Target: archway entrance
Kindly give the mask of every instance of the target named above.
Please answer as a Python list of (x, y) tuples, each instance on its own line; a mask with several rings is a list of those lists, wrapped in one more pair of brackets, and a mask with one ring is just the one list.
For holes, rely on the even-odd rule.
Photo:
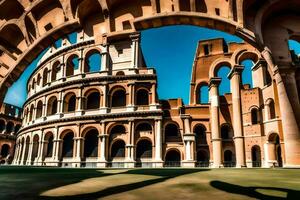
[(235, 157), (232, 151), (230, 150), (225, 150), (224, 155), (224, 167), (234, 167), (236, 166)]
[(199, 150), (197, 153), (197, 161), (196, 166), (199, 167), (209, 167), (209, 153), (205, 150)]
[(251, 150), (252, 166), (253, 167), (261, 167), (261, 151), (259, 146), (256, 145), (252, 147)]
[(145, 139), (141, 139), (137, 144), (136, 151), (136, 166), (139, 167), (147, 167), (147, 161), (152, 161), (152, 144), (149, 140)]
[(268, 139), (268, 145), (269, 165), (274, 166), (282, 167), (282, 155), (280, 143), (280, 139), (278, 134), (276, 133), (271, 133)]
[(180, 167), (181, 165), (181, 159), (180, 152), (177, 150), (169, 150), (166, 155), (165, 158), (165, 165), (163, 166), (168, 167)]

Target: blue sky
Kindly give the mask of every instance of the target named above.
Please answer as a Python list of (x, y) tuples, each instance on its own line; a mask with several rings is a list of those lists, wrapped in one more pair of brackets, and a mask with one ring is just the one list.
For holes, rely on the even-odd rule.
[[(153, 67), (156, 69), (158, 77), (158, 93), (160, 99), (177, 98), (182, 98), (185, 104), (189, 104), (189, 91), (192, 66), (198, 41), (201, 40), (216, 38), (224, 38), (226, 42), (243, 42), (240, 38), (226, 33), (214, 30), (192, 26), (170, 26), (154, 29), (149, 29), (142, 32), (141, 46), (148, 67)], [(38, 61), (42, 55), (42, 54), (30, 64), (18, 80), (12, 86), (9, 90), (5, 98), (5, 102), (15, 105), (20, 106), (24, 104), (27, 95), (26, 90), (26, 83), (28, 78), (35, 68)], [(229, 80), (226, 80), (226, 76), (229, 70), (225, 67), (220, 69), (218, 75), (223, 78), (220, 88), (220, 93), (222, 94), (230, 92)], [(242, 75), (243, 83), (252, 83), (250, 69), (252, 65), (252, 61), (245, 61), (244, 64), (246, 69)], [(292, 49), (296, 50), (296, 54), (300, 54), (300, 44), (296, 42), (292, 41), (289, 44)], [(71, 34), (67, 37), (72, 44), (76, 43), (76, 34)], [(55, 44), (58, 48), (60, 46), (62, 41), (58, 40)], [(204, 101), (208, 100), (207, 95), (202, 97)]]

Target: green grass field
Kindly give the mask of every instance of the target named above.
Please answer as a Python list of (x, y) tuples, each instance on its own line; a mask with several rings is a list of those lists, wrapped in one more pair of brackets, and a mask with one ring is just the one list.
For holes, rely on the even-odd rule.
[(52, 168), (0, 167), (0, 200), (14, 199), (16, 200), (23, 199), (70, 199), (74, 200), (91, 199), (111, 199), (115, 200), (122, 199), (165, 200), (186, 199), (231, 199), (268, 199), (272, 200), (283, 199), (300, 199), (300, 170), (294, 169), (104, 169), (74, 169)]

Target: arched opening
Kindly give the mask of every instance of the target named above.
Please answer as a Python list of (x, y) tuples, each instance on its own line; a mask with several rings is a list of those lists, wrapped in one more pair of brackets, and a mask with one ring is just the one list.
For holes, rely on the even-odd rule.
[(209, 96), (209, 92), (208, 85), (201, 85), (198, 90), (197, 93), (196, 97), (197, 99), (197, 104), (208, 104)]
[(261, 167), (261, 151), (259, 146), (258, 145), (254, 145), (251, 149), (252, 165), (252, 167)]
[(95, 129), (93, 129), (89, 131), (85, 134), (84, 147), (84, 156), (85, 158), (90, 157), (97, 157), (98, 153), (98, 135), (99, 135), (97, 130)]
[(199, 150), (197, 153), (197, 161), (196, 166), (199, 167), (209, 167), (209, 153), (205, 150)]
[(242, 72), (242, 83), (243, 85), (246, 84), (250, 85), (250, 88), (253, 88), (253, 81), (252, 72), (252, 68), (254, 64), (253, 60), (249, 59), (247, 59), (243, 61), (240, 63), (244, 66), (244, 70)]
[(194, 132), (196, 136), (196, 144), (199, 145), (203, 144), (207, 144), (206, 131), (206, 130), (205, 126), (204, 126), (200, 124), (201, 125), (196, 125), (194, 129)]
[(115, 91), (114, 91), (111, 96), (111, 106), (114, 107), (125, 107), (126, 105), (126, 91), (123, 89), (119, 89)]
[(0, 120), (0, 133), (2, 133), (5, 129), (5, 121), (4, 120)]
[(259, 123), (259, 116), (258, 109), (256, 108), (252, 108), (251, 111), (251, 124), (254, 125)]
[(230, 81), (228, 77), (228, 73), (229, 74), (231, 69), (229, 68), (231, 67), (226, 66), (222, 66), (218, 69), (217, 73), (217, 77), (221, 78), (221, 82), (218, 88), (219, 90), (219, 92), (220, 96), (225, 95), (223, 94), (229, 93), (231, 92), (230, 85)]
[(3, 144), (1, 148), (1, 156), (2, 158), (6, 158), (9, 154), (10, 146), (7, 144)]
[(42, 113), (43, 105), (42, 101), (39, 101), (37, 105), (36, 115), (36, 119), (40, 118), (41, 116), (42, 118)]
[(24, 157), (23, 164), (26, 164), (28, 156), (30, 143), (30, 138), (28, 135), (25, 142), (25, 148)]
[(136, 96), (136, 105), (149, 105), (149, 94), (148, 90), (144, 89), (141, 89), (137, 91)]
[(181, 140), (180, 136), (180, 132), (178, 127), (177, 124), (173, 123), (170, 123), (165, 126), (165, 138), (166, 142), (177, 142)]
[(73, 92), (71, 93), (67, 93), (69, 94), (65, 95), (64, 100), (64, 112), (74, 112), (76, 108), (76, 96)]
[(34, 105), (31, 105), (29, 115), (29, 122), (33, 120), (33, 119)]
[(165, 167), (180, 167), (181, 165), (181, 159), (180, 152), (177, 150), (170, 150), (166, 153), (165, 160)]
[(74, 137), (74, 133), (72, 132), (68, 132), (68, 133), (64, 135), (63, 140), (62, 157), (63, 158), (69, 158), (73, 157), (73, 151), (74, 139), (73, 141)]
[(100, 71), (101, 65), (101, 56), (100, 52), (99, 52), (96, 50), (91, 50), (91, 51), (87, 53), (85, 59), (84, 72), (95, 72)]
[(139, 134), (143, 132), (147, 132), (147, 133), (152, 131), (152, 126), (148, 123), (144, 122), (146, 123), (141, 123), (136, 126), (136, 132), (135, 130), (136, 134)]
[(52, 133), (50, 132), (51, 133), (47, 133), (45, 137), (45, 141), (47, 142), (45, 146), (46, 146), (46, 152), (45, 150), (46, 154), (45, 157), (52, 157), (53, 155), (53, 140), (54, 138)]
[(52, 97), (48, 100), (47, 111), (47, 115), (50, 116), (48, 115), (53, 115), (57, 113), (57, 105), (58, 107), (57, 103), (58, 105), (57, 98), (54, 96)]
[(222, 140), (231, 140), (233, 136), (232, 129), (228, 124), (223, 124), (221, 127), (221, 136)]
[(275, 107), (274, 100), (272, 99), (270, 100), (268, 106), (269, 104), (269, 119), (275, 119), (276, 117)]
[(224, 155), (224, 167), (235, 167), (236, 163), (235, 162), (235, 157), (232, 151), (230, 150), (225, 150)]
[(144, 160), (151, 160), (152, 158), (152, 144), (149, 140), (145, 139), (140, 140), (137, 144), (136, 151), (136, 161), (138, 162), (142, 162)]
[(45, 68), (43, 72), (43, 88), (48, 82), (48, 68)]
[(79, 57), (76, 55), (72, 55), (68, 58), (66, 66), (66, 75), (67, 77), (70, 76), (74, 75), (76, 69), (77, 70), (79, 66)]
[(51, 76), (51, 81), (56, 81), (58, 78), (58, 74), (60, 70), (60, 64), (58, 61), (54, 63), (52, 67)]
[(100, 94), (97, 90), (96, 92), (91, 92), (93, 93), (88, 94), (86, 104), (86, 109), (89, 110), (95, 109), (99, 109), (100, 105)]
[(9, 121), (6, 126), (6, 133), (9, 134), (13, 131), (14, 127), (14, 123), (10, 121)]
[(282, 161), (282, 155), (280, 141), (279, 135), (277, 133), (273, 133), (269, 135), (268, 142), (268, 146), (269, 164), (276, 166), (282, 167), (283, 162)]
[(118, 140), (114, 142), (111, 147), (111, 159), (112, 161), (116, 159), (122, 159), (122, 161), (125, 157), (125, 142), (122, 140)]
[(40, 86), (41, 79), (41, 75), (39, 74), (38, 73), (36, 84), (37, 82), (37, 86)]
[(126, 74), (122, 71), (118, 71), (116, 74), (116, 76), (124, 76)]
[(39, 137), (38, 135), (34, 135), (33, 139), (32, 154), (31, 160), (34, 161), (38, 154), (39, 144)]

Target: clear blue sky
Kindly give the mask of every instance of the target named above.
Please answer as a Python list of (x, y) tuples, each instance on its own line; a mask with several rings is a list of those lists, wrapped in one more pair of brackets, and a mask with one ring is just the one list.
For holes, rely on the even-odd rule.
[[(170, 26), (159, 28), (146, 30), (142, 32), (142, 48), (147, 66), (156, 68), (158, 76), (158, 93), (160, 99), (177, 98), (182, 98), (185, 104), (189, 104), (189, 90), (192, 65), (194, 58), (196, 47), (199, 40), (202, 40), (222, 37), (228, 42), (243, 42), (240, 38), (229, 34), (214, 30), (190, 26)], [(14, 105), (21, 106), (24, 104), (27, 95), (26, 90), (26, 83), (28, 78), (35, 68), (38, 61), (42, 54), (37, 59), (30, 64), (18, 80), (9, 90), (4, 101)], [(221, 95), (230, 91), (229, 80), (225, 80), (229, 69), (223, 68), (217, 73), (224, 79), (220, 88)], [(251, 61), (246, 61), (243, 63), (248, 70), (245, 70), (243, 74), (243, 83), (251, 83), (250, 69), (252, 65)], [(296, 42), (292, 41), (289, 44), (292, 49), (296, 50), (296, 54), (300, 54), (300, 44)], [(69, 39), (72, 44), (76, 43), (76, 34), (70, 34)], [(58, 47), (62, 44), (60, 39), (54, 44)], [(207, 100), (207, 96), (203, 98)]]

